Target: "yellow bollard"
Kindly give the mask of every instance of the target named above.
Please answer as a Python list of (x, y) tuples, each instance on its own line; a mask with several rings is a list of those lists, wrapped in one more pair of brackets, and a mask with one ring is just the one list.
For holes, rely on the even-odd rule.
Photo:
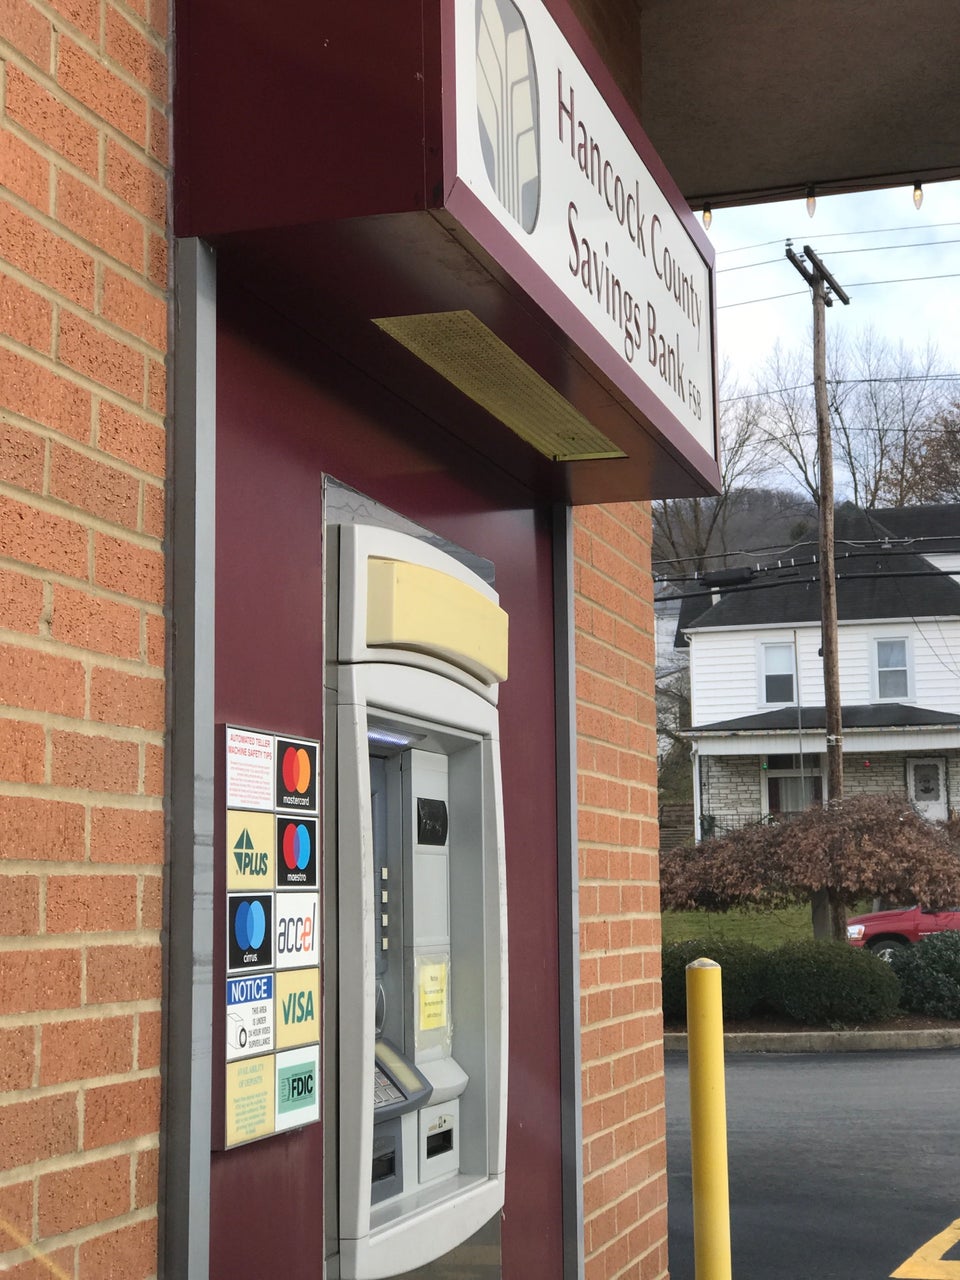
[(731, 1254), (721, 980), (721, 967), (711, 959), (699, 958), (686, 967), (687, 1012), (694, 1238), (695, 1280), (731, 1280)]

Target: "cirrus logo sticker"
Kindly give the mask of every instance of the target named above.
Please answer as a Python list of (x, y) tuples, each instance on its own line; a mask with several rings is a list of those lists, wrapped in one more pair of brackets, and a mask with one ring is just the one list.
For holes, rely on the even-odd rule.
[(228, 895), (228, 970), (233, 972), (272, 966), (273, 934), (272, 928), (273, 906), (272, 895)]
[(276, 808), (316, 813), (317, 805), (316, 773), (317, 767), (317, 744), (313, 742), (278, 739), (276, 754)]
[(312, 818), (281, 818), (277, 818), (277, 883), (279, 887), (306, 887), (315, 888), (317, 884), (317, 820)]

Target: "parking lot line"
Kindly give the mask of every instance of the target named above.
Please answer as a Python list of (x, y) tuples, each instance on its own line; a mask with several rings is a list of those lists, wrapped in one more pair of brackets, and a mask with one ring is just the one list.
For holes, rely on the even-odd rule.
[(960, 1280), (960, 1261), (946, 1259), (944, 1255), (960, 1242), (960, 1219), (957, 1219), (944, 1230), (923, 1245), (895, 1271), (891, 1275), (890, 1280)]

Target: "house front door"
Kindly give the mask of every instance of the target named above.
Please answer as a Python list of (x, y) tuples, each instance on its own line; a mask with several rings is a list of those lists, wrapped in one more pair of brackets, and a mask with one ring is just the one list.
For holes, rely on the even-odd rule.
[(909, 798), (921, 815), (929, 821), (946, 821), (948, 813), (945, 760), (941, 758), (907, 759), (907, 784)]

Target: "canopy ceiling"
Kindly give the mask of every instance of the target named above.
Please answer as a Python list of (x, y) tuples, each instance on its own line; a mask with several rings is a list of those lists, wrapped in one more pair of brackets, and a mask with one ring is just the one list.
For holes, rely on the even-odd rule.
[(687, 200), (694, 208), (798, 197), (811, 184), (822, 194), (960, 177), (960, 103), (956, 57), (960, 42), (960, 5), (954, 0), (737, 0), (571, 0), (574, 8)]

